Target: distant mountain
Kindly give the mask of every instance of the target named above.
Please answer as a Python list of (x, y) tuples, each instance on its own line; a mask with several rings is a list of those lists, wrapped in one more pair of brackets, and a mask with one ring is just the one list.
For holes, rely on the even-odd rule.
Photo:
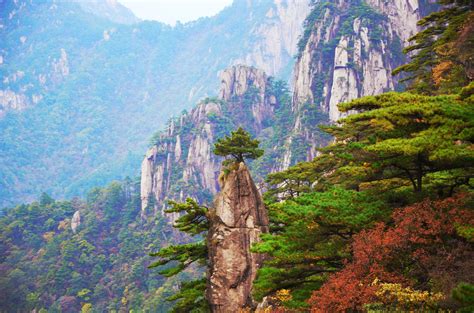
[(121, 4), (116, 0), (72, 0), (78, 3), (85, 12), (90, 13), (96, 15), (100, 17), (106, 18), (114, 22), (124, 24), (131, 24), (136, 23), (141, 20), (135, 16), (131, 10)]
[(112, 180), (137, 174), (148, 140), (154, 131), (164, 126), (166, 120), (216, 90), (219, 83), (216, 79), (218, 73), (230, 65), (244, 63), (262, 68), (269, 74), (289, 79), (296, 52), (296, 44), (302, 29), (301, 25), (309, 10), (307, 0), (258, 0), (250, 1), (238, 0), (214, 17), (172, 27), (161, 23), (148, 21), (138, 22), (128, 10), (113, 1), (4, 1), (0, 2), (0, 120), (0, 207), (34, 199), (44, 190), (58, 198), (80, 195), (92, 186), (103, 185)]

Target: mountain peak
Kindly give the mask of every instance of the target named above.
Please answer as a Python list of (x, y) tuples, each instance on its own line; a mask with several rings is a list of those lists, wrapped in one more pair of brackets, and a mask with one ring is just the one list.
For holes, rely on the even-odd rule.
[(141, 20), (135, 16), (131, 10), (121, 4), (116, 0), (73, 0), (80, 5), (83, 10), (94, 15), (108, 19), (116, 23), (123, 24), (132, 24), (136, 23)]

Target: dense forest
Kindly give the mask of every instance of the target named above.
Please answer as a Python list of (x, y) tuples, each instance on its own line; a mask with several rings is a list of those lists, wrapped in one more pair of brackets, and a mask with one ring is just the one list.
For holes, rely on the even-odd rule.
[[(105, 188), (91, 190), (85, 200), (76, 198), (70, 201), (56, 201), (46, 194), (42, 195), (39, 201), (8, 210), (0, 220), (1, 236), (1, 312), (29, 312), (35, 309), (40, 312), (92, 312), (117, 311), (121, 308), (139, 308), (166, 311), (168, 304), (162, 300), (171, 294), (172, 281), (165, 283), (164, 279), (147, 271), (146, 267), (150, 260), (146, 252), (155, 250), (173, 234), (166, 232), (165, 221), (159, 218), (147, 221), (140, 219), (139, 185), (129, 180), (122, 183), (113, 183)], [(79, 212), (79, 218), (71, 218), (75, 212)]]
[[(316, 158), (267, 175), (263, 197), (270, 221), (269, 229), (250, 250), (266, 257), (253, 284), (252, 294), (262, 312), (474, 312), (474, 199), (473, 195), (474, 161), (474, 5), (468, 0), (440, 0), (440, 10), (428, 15), (419, 21), (422, 30), (410, 39), (411, 44), (404, 52), (411, 56), (407, 63), (395, 69), (393, 75), (400, 75), (407, 85), (407, 90), (364, 97), (340, 104), (338, 108), (345, 115), (335, 123), (320, 125), (318, 136), (331, 136), (332, 142), (319, 149)], [(207, 294), (211, 224), (214, 219), (209, 201), (203, 204), (190, 197), (183, 202), (169, 200), (165, 212), (174, 216), (173, 228), (169, 225), (170, 219), (160, 214), (142, 215), (139, 180), (126, 179), (103, 188), (93, 188), (85, 199), (75, 198), (69, 201), (56, 201), (44, 193), (38, 201), (5, 209), (0, 218), (0, 312), (210, 312)], [(261, 164), (271, 163), (271, 151), (241, 127), (234, 131), (228, 127), (222, 130), (213, 150), (216, 155), (227, 157), (222, 166), (221, 179), (245, 162), (259, 175)], [(275, 82), (280, 88), (279, 97), (289, 102), (288, 91)], [(283, 121), (287, 111), (281, 110), (277, 120)], [(275, 131), (284, 132), (280, 124)]]

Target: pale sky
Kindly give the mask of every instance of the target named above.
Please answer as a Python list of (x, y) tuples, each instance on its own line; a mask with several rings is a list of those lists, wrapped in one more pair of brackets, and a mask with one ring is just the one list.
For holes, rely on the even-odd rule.
[(120, 3), (132, 10), (137, 17), (144, 20), (157, 20), (168, 24), (173, 25), (179, 20), (183, 23), (197, 19), (200, 17), (209, 16), (213, 16), (232, 3), (232, 0), (119, 0)]

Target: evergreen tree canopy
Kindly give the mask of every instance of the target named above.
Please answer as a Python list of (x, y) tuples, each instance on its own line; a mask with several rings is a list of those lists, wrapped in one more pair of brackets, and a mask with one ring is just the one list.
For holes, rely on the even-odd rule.
[(438, 0), (443, 7), (441, 11), (432, 13), (422, 19), (418, 23), (423, 29), (409, 40), (415, 43), (405, 49), (404, 53), (411, 53), (411, 61), (395, 69), (393, 74), (404, 72), (410, 75), (403, 80), (412, 80), (414, 89), (420, 92), (429, 94), (458, 92), (460, 88), (468, 84), (474, 77), (474, 2), (467, 0)]
[(232, 131), (230, 136), (226, 136), (217, 140), (213, 152), (217, 155), (226, 157), (231, 156), (235, 162), (243, 162), (247, 158), (252, 159), (256, 159), (262, 156), (265, 152), (261, 149), (259, 149), (259, 144), (260, 142), (256, 139), (252, 139), (250, 134), (242, 128), (240, 126), (236, 131)]
[[(255, 251), (266, 253), (271, 257), (260, 270), (255, 286), (255, 294), (258, 298), (268, 295), (274, 300), (282, 290), (290, 290), (290, 298), (282, 305), (296, 308), (304, 306), (311, 290), (318, 290), (326, 281), (330, 273), (340, 272), (346, 262), (353, 258), (350, 246), (354, 235), (380, 222), (391, 223), (390, 213), (395, 207), (416, 202), (427, 196), (447, 197), (462, 189), (471, 189), (474, 175), (474, 84), (470, 83), (459, 95), (426, 96), (408, 93), (390, 93), (362, 98), (340, 105), (341, 112), (353, 111), (359, 112), (340, 120), (337, 125), (322, 127), (335, 138), (332, 144), (320, 150), (321, 154), (311, 161), (300, 163), (281, 172), (270, 174), (267, 180), (271, 186), (267, 194), (271, 225), (271, 233), (262, 236), (263, 242), (255, 247)], [(430, 225), (423, 215), (420, 223)], [(350, 296), (344, 296), (345, 302)]]
[[(160, 267), (169, 265), (160, 269), (159, 273), (167, 277), (171, 277), (180, 273), (193, 264), (197, 264), (200, 266), (205, 266), (208, 255), (206, 240), (201, 239), (190, 243), (168, 246), (155, 253), (149, 255), (160, 259), (148, 266), (151, 268)], [(175, 222), (174, 227), (182, 232), (192, 236), (201, 236), (205, 238), (209, 227), (208, 212), (208, 208), (200, 205), (194, 200), (188, 197), (185, 202), (181, 203), (173, 201), (168, 202), (171, 207), (164, 212), (169, 213), (184, 213)], [(196, 312), (205, 312), (209, 311), (207, 302), (204, 297), (205, 286), (205, 279), (200, 278), (191, 281), (182, 283), (179, 292), (167, 298), (168, 301), (175, 301), (175, 304), (171, 312), (179, 313)]]
[(260, 270), (254, 287), (257, 299), (281, 289), (288, 289), (293, 291), (293, 306), (299, 306), (304, 305), (303, 300), (309, 297), (311, 291), (320, 286), (328, 272), (334, 272), (342, 268), (344, 259), (350, 258), (349, 246), (351, 235), (368, 226), (375, 220), (381, 219), (388, 208), (383, 209), (383, 202), (373, 199), (368, 193), (346, 190), (339, 188), (332, 188), (326, 192), (319, 192), (303, 194), (295, 198), (269, 205), (269, 214), (271, 222), (271, 233), (261, 235), (262, 242), (253, 248), (256, 252), (265, 253), (270, 256), (270, 260), (265, 262), (265, 266)]
[(327, 130), (336, 137), (336, 144), (321, 150), (334, 156), (340, 162), (332, 176), (341, 181), (345, 180), (356, 184), (358, 188), (369, 188), (373, 185), (389, 184), (394, 186), (402, 185), (407, 179), (417, 193), (421, 191), (425, 180), (428, 184), (435, 174), (445, 176), (446, 186), (455, 187), (460, 184), (468, 184), (473, 177), (474, 151), (474, 108), (472, 96), (462, 100), (460, 96), (427, 96), (404, 93), (388, 93), (377, 96), (364, 97), (339, 106), (342, 111), (356, 110), (361, 113), (351, 115), (341, 121), (340, 125), (328, 127)]
[(295, 191), (324, 190), (325, 186), (339, 184), (352, 189), (371, 189), (381, 191), (404, 189), (411, 185), (414, 192), (421, 192), (426, 187), (433, 189), (441, 196), (451, 195), (460, 185), (471, 185), (474, 174), (474, 109), (471, 85), (463, 89), (463, 95), (426, 96), (407, 93), (389, 93), (361, 98), (339, 106), (342, 111), (356, 110), (361, 113), (353, 114), (339, 121), (338, 125), (323, 127), (326, 131), (335, 137), (334, 143), (320, 150), (322, 154), (310, 162), (301, 163), (281, 173), (269, 175), (269, 180), (273, 187), (270, 192), (281, 195), (294, 193)]

